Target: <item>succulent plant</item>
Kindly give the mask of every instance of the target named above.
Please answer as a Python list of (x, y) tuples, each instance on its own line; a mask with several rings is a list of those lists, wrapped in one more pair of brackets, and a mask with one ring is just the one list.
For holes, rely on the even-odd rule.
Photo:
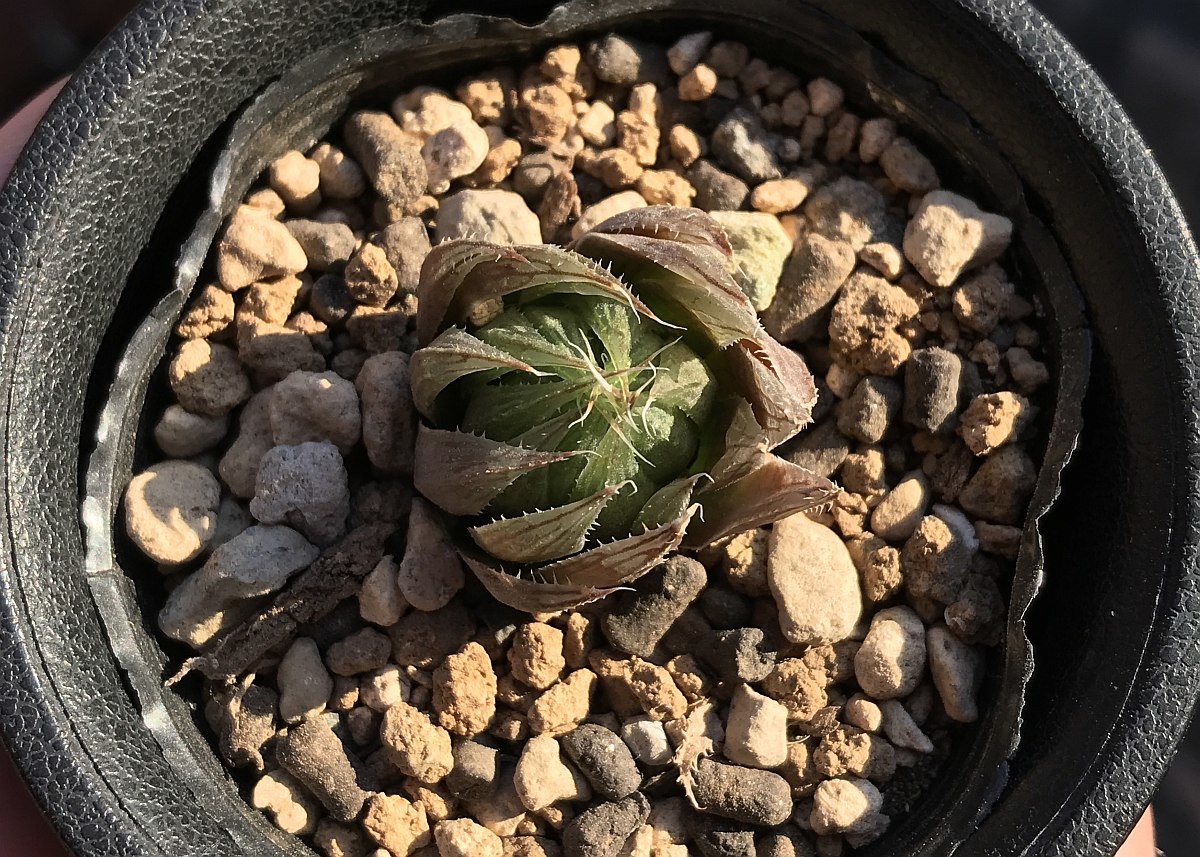
[(497, 600), (528, 611), (558, 611), (604, 595), (635, 580), (680, 545), (697, 547), (825, 502), (838, 490), (828, 481), (769, 452), (809, 423), (817, 391), (802, 358), (769, 337), (734, 278), (729, 241), (715, 220), (699, 210), (653, 206), (614, 216), (568, 245), (504, 246), (469, 239), (442, 243), (431, 252), (420, 275), (417, 333), (421, 347), (412, 356), (410, 370), (414, 402), (423, 419), (416, 441), (415, 488), (449, 517), (463, 559)]

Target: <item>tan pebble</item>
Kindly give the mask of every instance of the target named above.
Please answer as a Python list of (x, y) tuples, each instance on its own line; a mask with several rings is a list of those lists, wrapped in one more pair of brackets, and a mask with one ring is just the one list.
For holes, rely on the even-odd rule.
[(424, 192), (427, 182), (426, 172), (419, 148), (423, 137), (410, 134), (402, 130), (388, 114), (378, 111), (357, 111), (348, 118), (343, 129), (347, 147), (364, 170), (372, 186), (384, 202), (402, 209)]
[(963, 488), (958, 497), (958, 502), (968, 514), (999, 524), (1019, 524), (1024, 518), (1026, 507), (1037, 481), (1037, 469), (1028, 454), (1018, 446), (1010, 444), (998, 450), (988, 457)]
[(365, 835), (357, 825), (350, 827), (325, 818), (321, 820), (314, 835), (314, 843), (329, 857), (366, 857), (369, 850)]
[(333, 680), (327, 671), (316, 643), (311, 638), (301, 637), (294, 641), (282, 658), (277, 669), (276, 680), (279, 690), (279, 715), (287, 723), (295, 723), (324, 710), (333, 691)]
[(904, 260), (899, 248), (892, 244), (884, 242), (877, 242), (863, 246), (859, 254), (860, 260), (871, 267), (888, 280), (895, 280), (902, 273)]
[(1021, 347), (1011, 347), (1004, 353), (1014, 382), (1017, 386), (1019, 391), (1027, 395), (1032, 393), (1049, 381), (1049, 372), (1047, 366), (1043, 362), (1033, 359), (1028, 350)]
[(780, 103), (782, 124), (792, 128), (798, 128), (803, 124), (810, 111), (810, 103), (805, 93), (799, 88), (786, 95)]
[(908, 607), (898, 606), (881, 611), (872, 618), (870, 629), (855, 657), (855, 676), (862, 689), (873, 698), (879, 700), (893, 699), (909, 695), (916, 688), (924, 674), (926, 655), (925, 629), (920, 617)]
[(238, 423), (238, 431), (233, 442), (220, 461), (218, 471), (222, 480), (235, 496), (248, 499), (254, 495), (258, 469), (263, 455), (274, 445), (273, 434), (270, 422), (270, 403), (273, 391), (269, 386), (255, 394), (241, 410)]
[(771, 80), (771, 69), (765, 61), (759, 58), (752, 58), (738, 76), (738, 80), (746, 96), (752, 96), (766, 87)]
[(373, 466), (391, 477), (412, 474), (416, 423), (416, 416), (409, 385), (409, 363), (407, 354), (390, 351), (374, 355), (363, 363), (355, 382), (362, 404), (362, 439), (368, 458)]
[(936, 190), (926, 193), (906, 228), (903, 245), (905, 255), (925, 280), (936, 287), (951, 286), (962, 272), (998, 258), (1007, 248), (1011, 240), (1012, 223), (1007, 217), (982, 211), (973, 201), (947, 191)]
[(793, 254), (784, 265), (774, 299), (763, 313), (763, 323), (768, 332), (782, 343), (803, 342), (818, 332), (828, 315), (828, 308), (836, 299), (854, 268), (855, 262), (854, 250), (849, 243), (810, 232), (802, 238)]
[(813, 750), (816, 743), (811, 739), (788, 742), (787, 755), (784, 763), (776, 770), (788, 783), (791, 788), (793, 797), (798, 799), (812, 795), (818, 783), (823, 779), (813, 763)]
[(788, 658), (779, 661), (761, 685), (764, 692), (784, 705), (791, 720), (802, 721), (810, 720), (819, 710), (827, 705), (828, 701), (825, 687), (827, 679), (825, 670), (809, 661), (793, 658)]
[(320, 172), (319, 165), (299, 151), (291, 150), (273, 161), (268, 168), (268, 179), (271, 186), (279, 195), (287, 207), (298, 213), (304, 213), (314, 210), (320, 205), (321, 197), (319, 190)]
[(801, 513), (776, 522), (770, 534), (768, 561), (768, 578), (772, 594), (779, 607), (781, 631), (790, 642), (809, 645), (837, 641), (848, 636), (861, 616), (862, 602), (857, 571), (842, 540), (828, 528), (813, 522)]
[(696, 193), (695, 188), (684, 178), (672, 170), (646, 170), (637, 180), (637, 190), (650, 205), (667, 205), (679, 207), (689, 207)]
[(960, 424), (957, 431), (971, 451), (977, 456), (989, 454), (1017, 437), (1034, 413), (1032, 406), (1026, 398), (1014, 392), (1004, 391), (998, 393), (982, 394), (973, 399), (960, 417)]
[(485, 731), (496, 711), (497, 679), (486, 651), (477, 642), (467, 644), (460, 652), (450, 655), (434, 673), (433, 704), (440, 726), (457, 735), (470, 736)]
[(975, 536), (960, 531), (938, 515), (929, 515), (921, 520), (913, 534), (906, 542), (900, 554), (906, 587), (910, 595), (919, 598), (930, 598), (948, 605), (957, 599), (969, 570), (974, 551), (971, 541)]
[(282, 770), (274, 770), (266, 773), (256, 782), (250, 793), (249, 803), (253, 807), (267, 813), (281, 831), (298, 836), (307, 835), (315, 830), (321, 814), (321, 808), (317, 801), (306, 793), (292, 777)]
[(936, 188), (940, 183), (936, 170), (931, 162), (907, 138), (898, 137), (882, 152), (878, 160), (885, 174), (900, 190), (916, 195), (924, 194)]
[(711, 683), (694, 656), (686, 653), (672, 658), (665, 666), (675, 684), (690, 702), (694, 702), (704, 697), (711, 690)]
[(641, 176), (643, 169), (633, 154), (623, 149), (618, 148), (607, 150), (598, 154), (586, 167), (588, 172), (599, 179), (610, 189), (618, 189), (630, 186)]
[(875, 783), (885, 783), (894, 776), (896, 768), (895, 748), (885, 739), (850, 726), (840, 726), (823, 737), (813, 754), (813, 762), (818, 771), (827, 777), (860, 776)]
[(606, 148), (612, 146), (616, 138), (615, 113), (610, 105), (602, 101), (596, 101), (589, 105), (586, 112), (579, 117), (576, 127), (579, 132), (588, 143), (601, 148)]
[(328, 143), (322, 143), (316, 147), (310, 155), (311, 160), (318, 164), (320, 188), (322, 195), (331, 199), (352, 200), (363, 194), (366, 189), (366, 178), (361, 168), (357, 163), (338, 148)]
[(434, 836), (440, 857), (503, 857), (504, 850), (500, 837), (481, 825), (467, 818), (439, 821), (434, 828)]
[(215, 533), (217, 516), (216, 511), (220, 501), (220, 486), (208, 469), (187, 461), (166, 461), (153, 465), (131, 479), (125, 493), (125, 518), (126, 532), (142, 552), (153, 561), (166, 565), (177, 565), (192, 560), (208, 548)]
[(887, 118), (872, 118), (863, 122), (860, 133), (859, 142), (859, 156), (863, 163), (875, 163), (896, 138), (897, 128), (894, 120)]
[(813, 809), (810, 821), (813, 831), (819, 834), (827, 834), (835, 832), (846, 832), (862, 829), (873, 823), (873, 817), (878, 814), (883, 802), (879, 790), (870, 782), (857, 778), (827, 780), (819, 785), (814, 794)]
[(234, 319), (234, 303), (232, 295), (214, 285), (207, 285), (200, 289), (180, 318), (174, 331), (181, 339), (194, 339), (205, 338), (218, 334), (227, 329)]
[(273, 386), (269, 409), (272, 432), (276, 444), (294, 445), (307, 441), (327, 440), (335, 444), (343, 454), (348, 454), (358, 442), (361, 435), (361, 420), (358, 396), (353, 384), (331, 372), (316, 373), (297, 371)]
[(536, 622), (521, 625), (514, 634), (508, 656), (513, 675), (517, 680), (537, 690), (544, 690), (556, 682), (567, 664), (563, 655), (564, 635), (562, 631), (544, 623)]
[(400, 592), (400, 587), (396, 586), (396, 560), (385, 556), (362, 581), (362, 587), (359, 591), (359, 615), (368, 622), (372, 622), (385, 628), (395, 624), (408, 610), (408, 603)]
[(954, 318), (967, 330), (986, 336), (991, 333), (1004, 316), (1015, 291), (1003, 272), (994, 264), (955, 287), (952, 303)]
[(221, 417), (250, 397), (251, 389), (236, 352), (225, 346), (202, 339), (193, 339), (181, 343), (168, 368), (168, 379), (172, 390), (181, 406), (190, 412), (206, 416)]
[(380, 729), (380, 740), (393, 764), (406, 775), (415, 777), (423, 782), (435, 783), (443, 778), (453, 767), (453, 760), (450, 735), (447, 731), (431, 721), (428, 715), (405, 702), (397, 702), (385, 712)]
[(448, 190), (453, 180), (470, 175), (481, 166), (490, 152), (491, 144), (488, 134), (473, 120), (464, 120), (434, 133), (425, 140), (421, 148), (421, 155), (425, 162), (427, 175), (427, 188), (431, 194), (440, 194)]
[(563, 654), (567, 665), (574, 670), (586, 666), (588, 654), (595, 646), (598, 639), (598, 623), (586, 614), (578, 611), (572, 611), (567, 617), (563, 640)]
[(393, 857), (407, 857), (432, 841), (428, 820), (423, 808), (398, 795), (376, 793), (368, 800), (362, 826), (371, 840), (383, 848)]
[(809, 158), (814, 157), (819, 143), (826, 133), (826, 123), (823, 117), (811, 114), (804, 117), (798, 137), (802, 157)]
[(421, 782), (414, 778), (409, 777), (404, 780), (402, 787), (413, 803), (423, 808), (429, 820), (436, 823), (455, 816), (457, 812), (458, 802), (457, 798), (450, 795), (445, 791), (444, 786), (433, 785)]
[(808, 83), (806, 89), (811, 111), (815, 115), (821, 117), (829, 116), (842, 106), (844, 99), (844, 91), (840, 86), (825, 78), (817, 78)]
[(883, 725), (883, 712), (879, 704), (859, 694), (855, 694), (846, 702), (844, 716), (848, 724), (871, 733), (876, 733), (880, 731)]
[(750, 198), (751, 206), (756, 210), (774, 214), (782, 214), (798, 208), (807, 196), (810, 189), (805, 183), (796, 179), (775, 179), (766, 181), (754, 188)]
[(262, 386), (281, 380), (293, 372), (299, 370), (318, 372), (326, 368), (324, 359), (315, 349), (311, 339), (305, 334), (282, 325), (265, 322), (253, 317), (243, 317), (238, 323), (237, 353), (242, 365), (251, 372), (256, 384)]
[(516, 791), (524, 807), (532, 811), (539, 811), (561, 801), (586, 801), (591, 799), (592, 791), (586, 779), (565, 759), (558, 741), (548, 733), (533, 736), (525, 745), (517, 764), (513, 780)]
[(930, 490), (927, 478), (919, 471), (914, 471), (906, 476), (882, 498), (871, 514), (871, 529), (877, 535), (889, 541), (903, 541), (910, 536), (923, 516), (930, 501)]
[(527, 87), (521, 93), (521, 103), (531, 131), (531, 138), (534, 143), (545, 146), (561, 141), (575, 121), (575, 116), (570, 96), (561, 88), (552, 84)]
[(617, 145), (634, 155), (638, 163), (644, 166), (652, 166), (656, 163), (660, 139), (660, 132), (656, 121), (632, 110), (625, 110), (618, 114), (616, 121), (617, 137)]
[(271, 188), (263, 188), (248, 194), (243, 203), (248, 207), (261, 210), (274, 218), (278, 218), (284, 213), (286, 206), (279, 194)]
[(210, 449), (218, 444), (225, 438), (228, 428), (227, 416), (211, 417), (191, 413), (177, 404), (167, 406), (154, 428), (154, 439), (160, 450), (171, 458), (188, 458)]
[(668, 136), (668, 144), (672, 155), (683, 167), (689, 167), (705, 153), (705, 146), (703, 140), (690, 128), (681, 124), (671, 126)]
[(298, 274), (309, 264), (303, 249), (284, 225), (262, 210), (243, 205), (235, 211), (217, 245), (217, 276), (226, 292), (235, 292), (263, 278), (288, 274)]
[(718, 79), (716, 72), (705, 64), (699, 64), (681, 76), (678, 86), (678, 93), (680, 98), (685, 101), (700, 101), (709, 98), (716, 90)]
[(244, 291), (236, 312), (236, 318), (240, 327), (244, 321), (252, 324), (255, 320), (274, 325), (285, 325), (306, 282), (299, 277), (293, 276), (284, 276), (256, 282)]
[(845, 111), (828, 129), (825, 148), (825, 159), (831, 163), (836, 163), (848, 157), (855, 149), (855, 145), (861, 124), (861, 118)]
[(771, 769), (783, 764), (787, 756), (787, 728), (788, 710), (779, 702), (754, 690), (743, 683), (734, 692), (730, 704), (723, 755), (731, 761), (754, 768)]
[(508, 99), (504, 82), (497, 75), (482, 75), (465, 81), (455, 90), (459, 100), (467, 106), (475, 120), (481, 124), (505, 124), (508, 114)]
[(359, 686), (361, 702), (372, 710), (382, 714), (398, 702), (407, 702), (411, 693), (411, 680), (394, 664), (388, 664), (362, 675)]
[(853, 369), (863, 374), (895, 375), (912, 352), (912, 346), (899, 331), (902, 326), (914, 320), (919, 310), (917, 303), (901, 289), (878, 277), (857, 272), (846, 281), (833, 308), (829, 324), (830, 346), (835, 358), (843, 360)]
[(901, 570), (900, 552), (895, 548), (887, 545), (882, 539), (870, 534), (847, 540), (847, 547), (860, 575), (864, 596), (868, 601), (877, 604), (887, 600), (897, 592), (903, 581)]
[(984, 521), (975, 521), (974, 525), (980, 544), (980, 549), (1010, 559), (1016, 559), (1020, 548), (1023, 532), (1021, 528), (1015, 526), (994, 524)]
[(644, 713), (652, 719), (660, 721), (673, 720), (685, 715), (687, 708), (687, 700), (676, 686), (669, 672), (664, 668), (639, 658), (631, 658), (628, 678), (630, 689), (639, 702)]
[(752, 597), (763, 597), (770, 593), (767, 575), (767, 556), (769, 548), (769, 530), (760, 528), (737, 535), (724, 545), (722, 563), (731, 587), (739, 593)]
[(474, 120), (467, 105), (451, 98), (445, 93), (432, 87), (419, 87), (396, 98), (392, 105), (392, 112), (397, 122), (404, 131), (422, 141), (445, 129), (460, 123)]
[(589, 713), (591, 696), (596, 680), (596, 674), (589, 669), (583, 668), (570, 673), (566, 678), (543, 693), (530, 707), (527, 718), (531, 730), (536, 734), (562, 734), (585, 720)]

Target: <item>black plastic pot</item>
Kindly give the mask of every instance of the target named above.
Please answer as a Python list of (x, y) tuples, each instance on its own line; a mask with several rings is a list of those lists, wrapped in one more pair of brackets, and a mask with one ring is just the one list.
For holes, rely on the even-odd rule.
[[(1022, 741), (1006, 772), (972, 770), (985, 742), (967, 737), (946, 777), (870, 854), (1073, 855), (1112, 853), (1149, 798), (1189, 718), (1200, 681), (1200, 573), (1197, 569), (1200, 394), (1196, 381), (1200, 263), (1174, 200), (1138, 135), (1088, 67), (1037, 14), (1021, 3), (979, 0), (813, 0), (593, 2), (547, 18), (549, 2), (397, 4), (392, 0), (231, 0), (183, 5), (160, 0), (140, 8), (91, 58), (48, 113), (0, 199), (0, 386), (3, 390), (4, 543), (0, 563), (0, 727), (29, 783), (71, 847), (82, 855), (258, 855), (307, 852), (246, 807), (209, 748), (185, 699), (160, 687), (166, 658), (138, 616), (138, 592), (113, 561), (114, 498), (135, 459), (139, 411), (169, 324), (196, 274), (219, 218), (273, 154), (319, 137), (356, 92), (446, 66), (498, 57), (554, 39), (620, 27), (666, 38), (703, 24), (744, 39), (765, 57), (848, 83), (854, 100), (896, 116), (963, 168), (950, 178), (1024, 224), (1025, 273), (1046, 285), (1073, 279), (1083, 294), (1096, 348), (1080, 444), (1054, 511), (1043, 522), (1047, 580), (1026, 621), (1038, 664), (1027, 692)], [(467, 18), (432, 22), (459, 11), (508, 15), (529, 26)]]

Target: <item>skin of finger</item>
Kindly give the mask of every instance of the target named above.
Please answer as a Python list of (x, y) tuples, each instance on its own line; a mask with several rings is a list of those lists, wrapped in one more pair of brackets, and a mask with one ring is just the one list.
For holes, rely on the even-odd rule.
[(35, 127), (67, 80), (65, 77), (41, 92), (23, 106), (0, 127), (0, 186), (5, 182), (22, 149)]
[(1131, 832), (1126, 841), (1118, 851), (1116, 857), (1154, 857), (1158, 853), (1155, 845), (1155, 841), (1152, 810), (1148, 808)]

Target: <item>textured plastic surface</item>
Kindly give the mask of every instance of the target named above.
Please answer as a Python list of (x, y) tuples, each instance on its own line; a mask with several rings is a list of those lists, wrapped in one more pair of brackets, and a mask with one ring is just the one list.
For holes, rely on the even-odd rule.
[[(964, 835), (960, 854), (1070, 854), (1111, 852), (1145, 803), (1190, 715), (1197, 679), (1195, 294), (1197, 258), (1169, 192), (1140, 141), (1090, 72), (1037, 15), (1021, 5), (943, 0), (881, 4), (747, 0), (729, 8), (658, 0), (691, 28), (706, 18), (748, 39), (762, 54), (860, 83), (855, 99), (875, 101), (975, 168), (947, 183), (974, 185), (984, 200), (1021, 220), (1026, 272), (1051, 281), (1070, 275), (1047, 262), (1056, 241), (1087, 300), (1098, 349), (1078, 462), (1068, 474), (1061, 502), (1046, 522), (1049, 579), (1028, 623), (1040, 666), (1029, 688), (1024, 742), (1012, 763), (1008, 787), (982, 824), (960, 814), (987, 801), (958, 802), (947, 784), (875, 849), (876, 853), (943, 854)], [(130, 665), (162, 663), (162, 655), (137, 623), (101, 625), (95, 604), (115, 616), (135, 597), (129, 582), (110, 568), (104, 534), (115, 498), (101, 495), (84, 508), (92, 541), (85, 545), (79, 522), (82, 457), (98, 435), (103, 449), (94, 466), (126, 471), (134, 453), (129, 425), (154, 361), (112, 364), (151, 307), (165, 321), (179, 309), (173, 267), (184, 232), (207, 207), (208, 140), (264, 84), (299, 63), (323, 74), (352, 69), (311, 56), (335, 41), (360, 37), (358, 61), (408, 35), (415, 45), (379, 74), (390, 77), (422, 71), (420, 43), (438, 32), (419, 27), (377, 36), (364, 34), (422, 11), (393, 4), (329, 0), (308, 5), (232, 2), (191, 7), (146, 6), (117, 33), (57, 102), (5, 192), (0, 223), (0, 380), (5, 390), (5, 539), (0, 582), (0, 718), (16, 757), (70, 844), (81, 854), (265, 854), (299, 848), (247, 811), (191, 723), (189, 709)], [(276, 115), (301, 143), (315, 138), (343, 104), (319, 96), (373, 81), (349, 79)], [(458, 61), (495, 54), (498, 36), (531, 37), (531, 33), (452, 22)], [(217, 166), (230, 200), (285, 141), (265, 138), (258, 155)], [(540, 21), (550, 4), (503, 5), (521, 21)], [(637, 26), (621, 5), (596, 5), (595, 12)], [(149, 324), (133, 354), (161, 349)], [(194, 250), (180, 265), (183, 285), (201, 260)], [(216, 226), (215, 211), (202, 218), (195, 246)], [(436, 3), (426, 19), (458, 7)], [(1047, 501), (1054, 486), (1043, 483), (1037, 501)], [(985, 788), (993, 782), (959, 782), (958, 788)]]

